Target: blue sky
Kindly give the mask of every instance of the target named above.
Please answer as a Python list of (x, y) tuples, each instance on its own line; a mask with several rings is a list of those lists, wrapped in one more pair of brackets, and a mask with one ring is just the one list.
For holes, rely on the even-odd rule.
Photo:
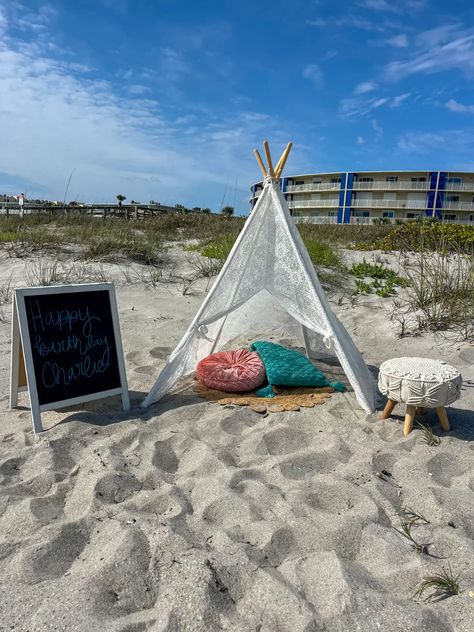
[(112, 0), (0, 1), (0, 192), (15, 194), (26, 190), (28, 196), (62, 199), (71, 172), (68, 200), (112, 201), (118, 192), (130, 199), (207, 207), (217, 212), (223, 203), (234, 205), (239, 213), (248, 212), (248, 188), (260, 175), (251, 150), (267, 137), (276, 158), (289, 139), (295, 144), (285, 173), (341, 170), (422, 169), (474, 170), (474, 6), (468, 1), (400, 0), (306, 1), (254, 0)]

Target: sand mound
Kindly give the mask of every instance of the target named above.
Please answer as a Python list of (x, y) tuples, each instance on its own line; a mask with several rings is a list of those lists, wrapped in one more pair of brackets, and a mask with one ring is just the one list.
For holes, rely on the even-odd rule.
[[(131, 417), (125, 420), (117, 398), (60, 413), (45, 413), (45, 434), (33, 436), (28, 408), (8, 412), (9, 324), (0, 323), (1, 430), (0, 435), (0, 574), (1, 630), (109, 630), (119, 632), (160, 631), (302, 631), (468, 632), (473, 620), (474, 561), (473, 390), (467, 384), (462, 399), (448, 412), (454, 429), (435, 447), (426, 446), (417, 430), (405, 439), (402, 434), (402, 410), (397, 408), (393, 419), (382, 422), (361, 412), (352, 393), (334, 393), (323, 406), (262, 416), (245, 407), (220, 406), (201, 400), (193, 391), (191, 382), (144, 413), (137, 407), (203, 296), (184, 297), (164, 289), (151, 293), (134, 286), (117, 289), (127, 368), (134, 407)], [(432, 339), (396, 340), (387, 330), (382, 311), (371, 307), (341, 313), (342, 319), (373, 366), (396, 354), (432, 355)], [(410, 599), (423, 577), (450, 563), (454, 573), (461, 573), (463, 594), (427, 605)], [(431, 556), (420, 555), (391, 527), (400, 525), (397, 515), (405, 505), (414, 508), (431, 522), (414, 528), (415, 537), (429, 544)], [(474, 378), (469, 346), (436, 348), (436, 354), (458, 366), (467, 380)], [(435, 414), (429, 411), (425, 420), (438, 430)]]

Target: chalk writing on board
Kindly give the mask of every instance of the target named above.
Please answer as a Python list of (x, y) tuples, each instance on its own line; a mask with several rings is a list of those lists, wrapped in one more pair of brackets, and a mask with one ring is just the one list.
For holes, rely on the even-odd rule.
[[(91, 378), (95, 375), (103, 373), (108, 369), (110, 362), (110, 348), (108, 336), (102, 336), (94, 337), (94, 325), (100, 323), (101, 319), (97, 316), (91, 315), (89, 306), (77, 309), (66, 309), (43, 312), (40, 304), (38, 300), (30, 302), (30, 317), (34, 327), (35, 335), (33, 347), (41, 358), (46, 358), (54, 354), (67, 353), (74, 350), (80, 354), (81, 360), (70, 365), (62, 366), (55, 361), (45, 361), (42, 367), (42, 385), (46, 388), (51, 388), (62, 385), (66, 386), (81, 378)], [(79, 335), (69, 335), (51, 340), (43, 341), (43, 335), (47, 328), (55, 329), (60, 333), (71, 332), (75, 329), (79, 329)], [(101, 352), (98, 357), (90, 355), (91, 350), (99, 348)]]
[(120, 380), (112, 319), (107, 292), (64, 293), (51, 295), (25, 297), (29, 330), (35, 370), (36, 382), (41, 402), (58, 401), (63, 398), (78, 396), (120, 387)]

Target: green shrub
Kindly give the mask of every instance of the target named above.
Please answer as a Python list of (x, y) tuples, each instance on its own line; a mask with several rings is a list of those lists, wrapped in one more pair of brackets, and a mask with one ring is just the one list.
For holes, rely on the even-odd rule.
[[(382, 265), (374, 264), (368, 262), (364, 259), (362, 263), (354, 264), (348, 270), (350, 274), (356, 277), (356, 294), (371, 294), (373, 289), (377, 295), (384, 298), (394, 296), (397, 292), (397, 287), (408, 287), (410, 281), (398, 275), (391, 269)], [(372, 283), (368, 283), (364, 280), (368, 278), (373, 278)]]
[(207, 242), (201, 247), (200, 252), (201, 255), (208, 258), (222, 260), (223, 263), (228, 256), (235, 242), (236, 236), (228, 234), (224, 234)]
[(425, 220), (411, 221), (391, 228), (390, 233), (365, 245), (373, 249), (407, 251), (417, 252), (421, 249), (426, 251), (469, 252), (474, 248), (474, 226), (444, 223)]
[(333, 250), (328, 244), (310, 239), (311, 238), (305, 237), (304, 243), (312, 262), (314, 266), (319, 267), (334, 268), (338, 268), (342, 267), (342, 262), (338, 253)]

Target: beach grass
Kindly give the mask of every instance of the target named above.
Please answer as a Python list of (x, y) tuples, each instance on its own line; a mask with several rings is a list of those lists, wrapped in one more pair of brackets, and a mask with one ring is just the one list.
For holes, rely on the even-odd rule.
[[(414, 335), (424, 331), (454, 331), (460, 340), (474, 340), (474, 227), (443, 224), (430, 221), (416, 221), (401, 225), (350, 225), (301, 223), (297, 226), (310, 257), (326, 289), (342, 288), (353, 295), (375, 294), (383, 298), (393, 297), (402, 288), (407, 288), (403, 300), (396, 302), (391, 319), (397, 325), (399, 336)], [(196, 252), (202, 256), (189, 259), (194, 270), (193, 278), (211, 278), (219, 272), (245, 223), (245, 218), (201, 213), (174, 213), (142, 219), (125, 220), (121, 218), (93, 218), (70, 213), (66, 215), (28, 215), (22, 220), (17, 217), (0, 217), (0, 250), (15, 258), (31, 256), (57, 258), (74, 256), (74, 260), (117, 263), (128, 261), (152, 267), (156, 270), (169, 265), (167, 251), (169, 244), (178, 243), (191, 253)], [(401, 275), (387, 267), (364, 261), (346, 269), (339, 254), (342, 247), (363, 250), (398, 250), (401, 255)], [(350, 275), (356, 280), (347, 281)]]
[[(413, 596), (416, 599), (422, 599), (427, 603), (434, 601), (439, 601), (448, 597), (460, 594), (460, 575), (454, 576), (450, 566), (446, 570), (443, 566), (439, 572), (429, 576), (424, 577), (419, 587)], [(430, 593), (425, 596), (426, 592)]]

